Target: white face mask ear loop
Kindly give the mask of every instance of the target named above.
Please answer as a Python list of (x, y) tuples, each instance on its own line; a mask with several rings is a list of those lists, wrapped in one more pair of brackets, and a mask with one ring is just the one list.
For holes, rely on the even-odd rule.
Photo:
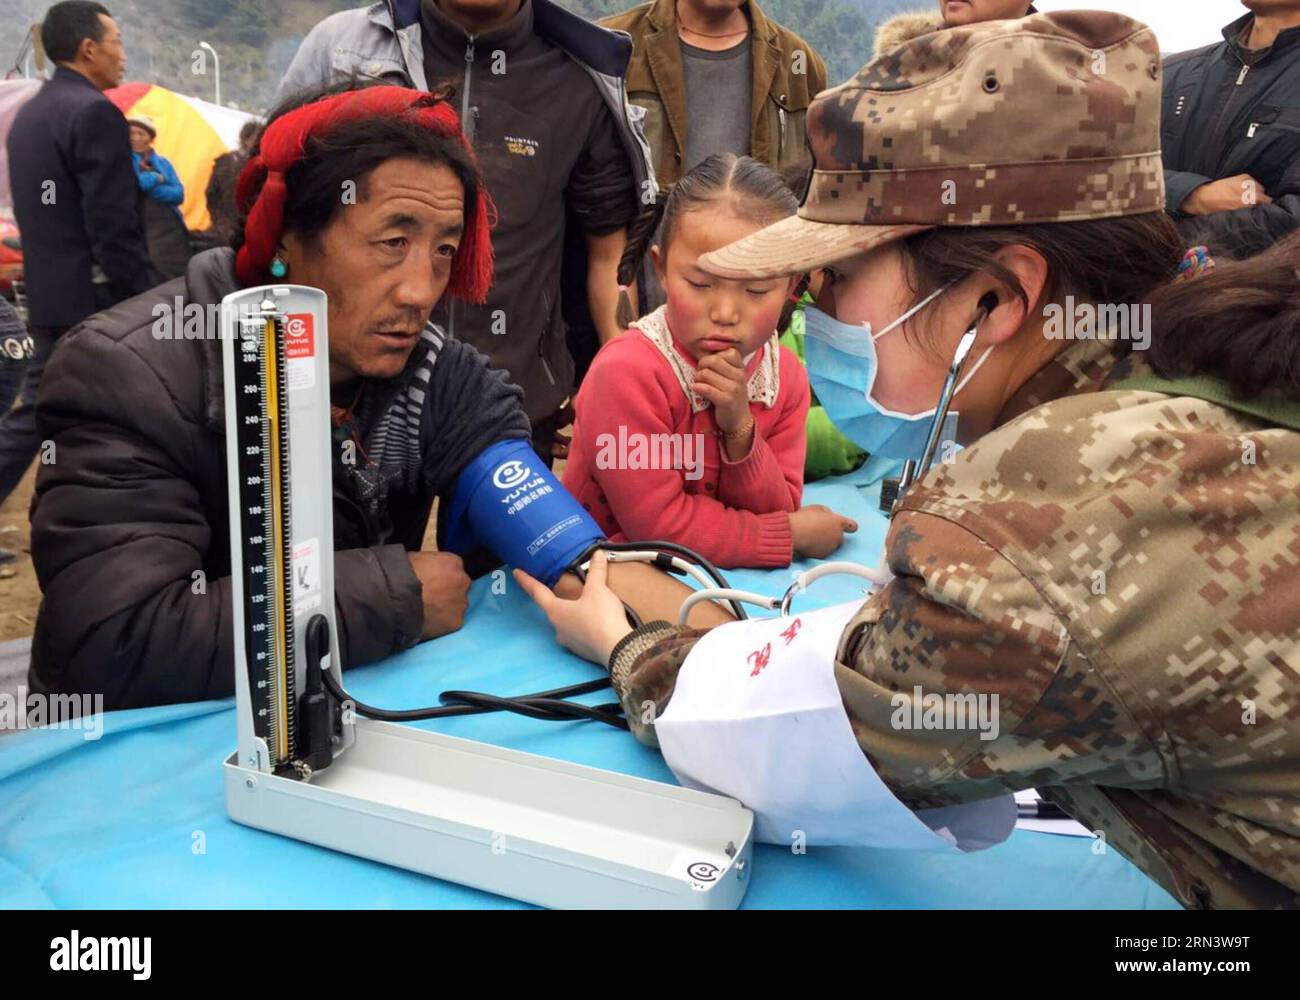
[[(951, 285), (946, 285), (933, 292), (879, 332), (872, 334), (872, 341), (877, 341), (885, 335), (901, 325), (951, 288)], [(869, 328), (870, 324), (863, 324)]]

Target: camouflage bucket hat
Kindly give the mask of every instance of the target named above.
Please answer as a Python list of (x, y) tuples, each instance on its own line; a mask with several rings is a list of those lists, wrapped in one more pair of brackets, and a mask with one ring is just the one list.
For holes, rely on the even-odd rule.
[(808, 271), (938, 226), (985, 226), (1077, 221), (1156, 212), (1165, 206), (1160, 144), (1161, 61), (1155, 36), (1148, 27), (1120, 14), (1098, 11), (1070, 11), (947, 29), (920, 36), (869, 63), (848, 82), (820, 93), (810, 108), (806, 125), (814, 166), (807, 195), (797, 214), (701, 258), (701, 267), (722, 277), (767, 277)]

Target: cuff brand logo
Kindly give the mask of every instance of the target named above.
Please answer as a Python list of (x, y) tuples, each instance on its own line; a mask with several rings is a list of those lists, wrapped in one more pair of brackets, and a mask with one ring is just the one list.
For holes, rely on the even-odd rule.
[(527, 480), (531, 474), (531, 468), (524, 465), (520, 460), (510, 460), (498, 467), (493, 474), (492, 482), (498, 489), (507, 490), (512, 489)]

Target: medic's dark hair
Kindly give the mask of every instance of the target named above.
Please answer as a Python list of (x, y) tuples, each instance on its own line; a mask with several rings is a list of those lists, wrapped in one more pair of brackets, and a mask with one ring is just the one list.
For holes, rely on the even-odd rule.
[[(1145, 303), (1154, 290), (1176, 277), (1186, 247), (1171, 219), (1163, 211), (1106, 219), (1009, 226), (971, 227), (941, 227), (906, 238), (900, 245), (907, 261), (908, 281), (914, 305), (938, 289), (982, 272), (1004, 284), (1029, 310), (1071, 295), (1084, 302), (1131, 304)], [(1038, 303), (1031, 303), (1017, 276), (995, 258), (999, 251), (1014, 246), (1028, 247), (1042, 255), (1047, 265), (1047, 282)], [(935, 338), (923, 314), (904, 324), (904, 335), (925, 347)], [(1116, 351), (1124, 352), (1133, 345), (1128, 341), (1113, 341)]]
[(1011, 226), (969, 227), (941, 227), (909, 237), (902, 245), (911, 265), (912, 289), (916, 303), (937, 289), (982, 272), (1005, 284), (1026, 306), (1033, 307), (1015, 275), (994, 258), (998, 251), (1013, 246), (1023, 246), (1041, 253), (1047, 264), (1047, 282), (1041, 302), (1049, 302), (1069, 294), (1086, 301), (1122, 304), (1144, 302), (1151, 291), (1175, 277), (1187, 246), (1164, 211), (1117, 218)]

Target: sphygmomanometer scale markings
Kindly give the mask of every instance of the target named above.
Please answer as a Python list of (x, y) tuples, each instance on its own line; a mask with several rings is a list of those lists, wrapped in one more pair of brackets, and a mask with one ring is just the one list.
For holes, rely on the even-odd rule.
[(288, 501), (288, 415), (283, 332), (278, 318), (255, 321), (260, 330), (244, 328), (234, 362), (240, 387), (237, 409), (239, 432), (239, 492), (244, 543), (244, 638), (255, 733), (267, 743), (272, 770), (289, 764), (293, 758), (295, 730), (294, 636), (291, 599), (291, 538)]

